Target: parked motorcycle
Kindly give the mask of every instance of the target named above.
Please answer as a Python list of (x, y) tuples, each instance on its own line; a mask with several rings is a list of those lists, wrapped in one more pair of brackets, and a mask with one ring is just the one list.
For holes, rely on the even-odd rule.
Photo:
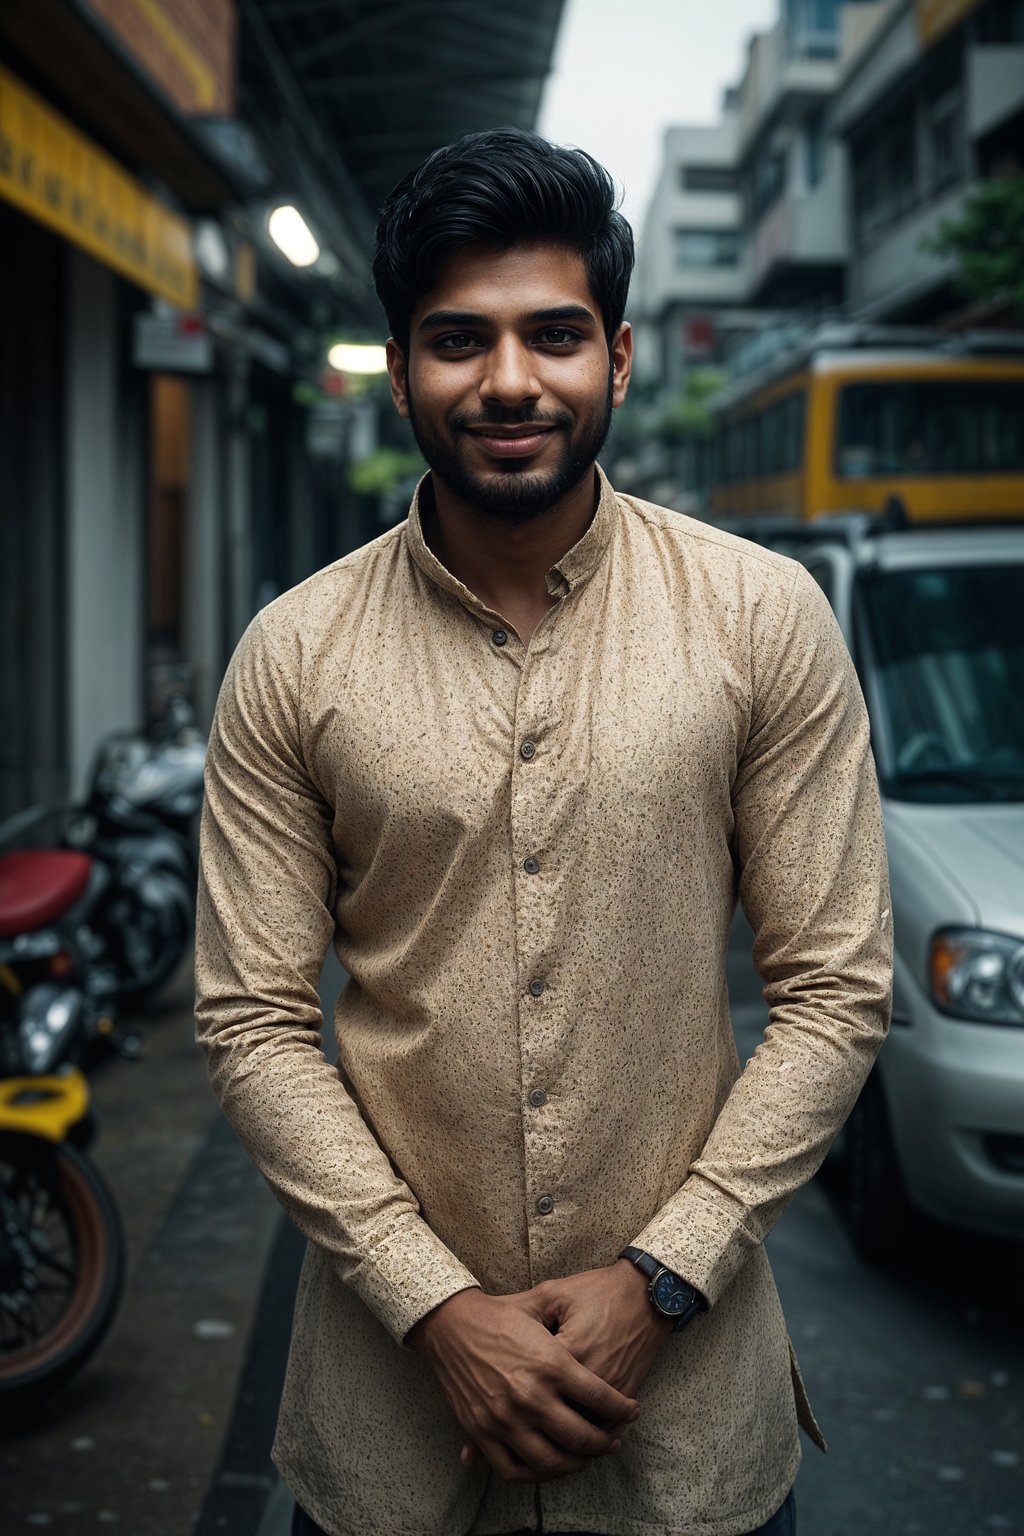
[(120, 1033), (113, 1013), (119, 983), (97, 924), (111, 881), (105, 867), (82, 853), (49, 849), (23, 849), (0, 856), (0, 1075), (49, 1074), (65, 1063), (89, 1065), (100, 1042), (110, 1044), (126, 1055), (135, 1055), (138, 1043)]
[(143, 737), (123, 735), (110, 738), (99, 752), (87, 801), (73, 813), (64, 838), (69, 848), (89, 855), (109, 872), (110, 888), (96, 918), (117, 978), (119, 1000), (135, 1007), (154, 994), (173, 975), (187, 948), (193, 932), (197, 875), (197, 821), (202, 801), (205, 744), (200, 734), (187, 727), (175, 732), (174, 739), (155, 741)]
[(71, 1069), (59, 1075), (35, 1075), (0, 1079), (0, 1420), (7, 1421), (31, 1408), (80, 1370), (104, 1337), (114, 1317), (123, 1285), (124, 1247), (119, 1217), (111, 1190), (83, 1150), (91, 1136), (88, 1083), (79, 1071)]

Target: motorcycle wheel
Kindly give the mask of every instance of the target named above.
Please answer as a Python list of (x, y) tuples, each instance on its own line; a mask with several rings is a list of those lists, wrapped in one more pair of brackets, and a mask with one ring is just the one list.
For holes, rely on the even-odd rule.
[(56, 1146), (32, 1136), (0, 1132), (0, 1201), (3, 1229), (0, 1233), (0, 1417), (29, 1409), (79, 1371), (102, 1340), (113, 1319), (124, 1283), (124, 1243), (116, 1205), (104, 1179), (88, 1159), (67, 1144)]
[(191, 929), (188, 888), (174, 875), (163, 873), (159, 876), (169, 898), (159, 907), (144, 900), (133, 890), (122, 893), (114, 910), (117, 926), (113, 946), (121, 980), (118, 992), (120, 1002), (127, 1008), (139, 1007), (155, 995), (176, 970), (189, 944)]

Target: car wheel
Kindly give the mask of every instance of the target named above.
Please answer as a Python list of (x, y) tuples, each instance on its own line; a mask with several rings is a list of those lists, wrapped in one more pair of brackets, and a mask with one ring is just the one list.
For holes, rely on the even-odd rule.
[(846, 1184), (846, 1216), (851, 1239), (862, 1258), (871, 1263), (883, 1263), (898, 1256), (905, 1244), (911, 1208), (904, 1186), (884, 1095), (877, 1077), (873, 1075), (866, 1084), (846, 1126), (845, 1143)]

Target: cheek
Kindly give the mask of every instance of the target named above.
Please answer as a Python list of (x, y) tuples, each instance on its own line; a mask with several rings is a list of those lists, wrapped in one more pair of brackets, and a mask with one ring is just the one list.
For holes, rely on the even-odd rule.
[(468, 370), (450, 365), (426, 364), (415, 372), (410, 381), (410, 388), (414, 404), (418, 412), (425, 410), (433, 419), (442, 419), (473, 392), (474, 382)]

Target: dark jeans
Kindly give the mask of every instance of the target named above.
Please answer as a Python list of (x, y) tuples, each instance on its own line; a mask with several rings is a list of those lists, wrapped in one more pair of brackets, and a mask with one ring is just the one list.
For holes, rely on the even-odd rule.
[[(771, 1519), (748, 1536), (796, 1536), (796, 1514), (794, 1493), (791, 1491), (783, 1505)], [(292, 1526), (292, 1536), (325, 1536), (325, 1532), (296, 1504)], [(529, 1536), (529, 1532), (522, 1535)]]

